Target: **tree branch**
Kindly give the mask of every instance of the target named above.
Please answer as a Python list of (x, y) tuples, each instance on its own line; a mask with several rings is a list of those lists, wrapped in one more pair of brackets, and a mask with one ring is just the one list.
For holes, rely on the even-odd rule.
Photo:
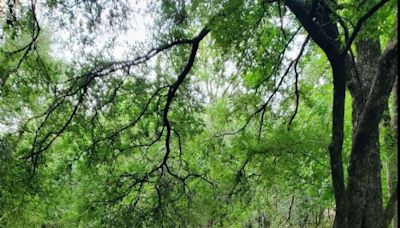
[(295, 73), (295, 86), (296, 104), (295, 111), (292, 116), (290, 120), (288, 126), (288, 130), (298, 111), (299, 103), (299, 98), (298, 83), (298, 79), (299, 75), (297, 69), (297, 65), (298, 67), (299, 60), (306, 46), (310, 39), (310, 36), (308, 35), (302, 45), (300, 52), (295, 61), (294, 69)]
[(289, 8), (295, 15), (300, 22), (307, 31), (313, 40), (315, 42), (322, 48), (329, 58), (336, 55), (340, 53), (338, 48), (336, 44), (332, 38), (334, 37), (329, 37), (327, 33), (315, 22), (313, 20), (307, 12), (305, 7), (303, 3), (298, 0), (286, 0), (285, 3)]
[(346, 55), (352, 44), (355, 39), (360, 31), (364, 23), (378, 10), (386, 4), (390, 0), (382, 0), (373, 7), (363, 16), (359, 19), (349, 39), (348, 39), (344, 48), (342, 51), (342, 55)]
[(166, 134), (165, 146), (166, 148), (166, 153), (164, 157), (163, 161), (160, 166), (166, 165), (167, 160), (170, 153), (170, 146), (171, 128), (172, 130), (171, 125), (168, 118), (168, 113), (173, 99), (178, 89), (183, 82), (186, 77), (191, 69), (194, 63), (197, 52), (199, 46), (199, 42), (208, 34), (210, 30), (206, 28), (201, 31), (199, 35), (192, 40), (192, 48), (190, 56), (188, 61), (186, 65), (183, 70), (178, 77), (177, 80), (170, 88), (167, 95), (167, 100), (164, 109), (163, 117), (164, 127), (165, 125), (167, 131)]

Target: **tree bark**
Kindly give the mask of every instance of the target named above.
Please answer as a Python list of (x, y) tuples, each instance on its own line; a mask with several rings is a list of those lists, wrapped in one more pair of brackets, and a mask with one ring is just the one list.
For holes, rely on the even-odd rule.
[(334, 193), (336, 205), (336, 213), (334, 225), (336, 227), (346, 227), (348, 210), (344, 181), (344, 177), (342, 157), (342, 150), (344, 134), (343, 132), (344, 120), (345, 85), (345, 73), (346, 75), (345, 61), (339, 58), (337, 59), (332, 59), (331, 61), (334, 83), (333, 115), (332, 130), (332, 141), (329, 147), (330, 162)]
[(359, 93), (352, 93), (353, 97), (353, 130), (353, 142), (349, 168), (349, 178), (347, 191), (349, 208), (348, 223), (348, 227), (380, 227), (383, 215), (381, 180), (380, 172), (381, 168), (379, 153), (379, 124), (393, 86), (394, 79), (397, 74), (397, 43), (390, 45), (387, 51), (378, 59), (378, 41), (361, 41), (358, 48), (359, 57), (358, 64), (362, 77), (366, 77), (362, 82), (371, 81), (369, 76), (375, 76), (370, 85), (364, 83), (364, 86), (368, 91), (364, 104), (360, 101), (359, 97), (354, 95)]
[[(395, 217), (396, 210), (398, 197), (398, 184), (395, 189), (391, 192), (391, 195), (386, 208), (385, 209), (381, 224), (381, 228), (387, 228), (390, 224), (391, 220)], [(394, 228), (396, 228), (395, 226)]]
[[(353, 147), (350, 160), (348, 189), (347, 191), (349, 203), (348, 213), (348, 221), (349, 227), (378, 227), (377, 221), (382, 217), (383, 210), (382, 201), (381, 176), (381, 164), (379, 152), (379, 127), (371, 129), (368, 139), (362, 142), (362, 147)], [(352, 94), (353, 135), (353, 144), (358, 135), (357, 131), (364, 108), (375, 77), (378, 73), (379, 58), (381, 53), (380, 49), (379, 40), (361, 40), (356, 44), (357, 52), (357, 74), (358, 80), (357, 85), (358, 92)]]

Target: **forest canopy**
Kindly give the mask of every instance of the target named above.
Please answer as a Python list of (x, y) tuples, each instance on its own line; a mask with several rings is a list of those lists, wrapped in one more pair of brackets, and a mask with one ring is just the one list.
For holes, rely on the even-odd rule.
[(397, 227), (397, 116), (398, 112), (397, 95), (398, 52), (397, 39), (397, 0), (87, 0), (0, 0), (0, 227), (313, 227), (366, 228)]

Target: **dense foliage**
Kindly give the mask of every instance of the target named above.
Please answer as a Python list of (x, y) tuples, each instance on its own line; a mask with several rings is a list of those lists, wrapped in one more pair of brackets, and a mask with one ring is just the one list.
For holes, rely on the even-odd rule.
[[(105, 1), (74, 0), (20, 1), (1, 1), (0, 30), (0, 226), (9, 227), (226, 227), (280, 227), (333, 226), (335, 201), (328, 147), (331, 142), (333, 85), (332, 71), (324, 51), (311, 39), (308, 31), (282, 1), (219, 0)], [(377, 38), (383, 48), (395, 38), (397, 1), (387, 1), (369, 18), (355, 38), (355, 42)], [(341, 25), (339, 39), (346, 43), (357, 22), (380, 1), (341, 1), (327, 1), (331, 12), (335, 13), (335, 23)], [(390, 117), (397, 113), (389, 99), (385, 125), (381, 125), (380, 158), (383, 164), (381, 184), (385, 203), (390, 200), (387, 173), (392, 171), (385, 164), (394, 161), (393, 152), (396, 147)], [(344, 117), (343, 161), (348, 165), (353, 144), (352, 99), (347, 92)], [(300, 1), (310, 8), (317, 1)], [(144, 40), (136, 39), (140, 32), (147, 34)]]

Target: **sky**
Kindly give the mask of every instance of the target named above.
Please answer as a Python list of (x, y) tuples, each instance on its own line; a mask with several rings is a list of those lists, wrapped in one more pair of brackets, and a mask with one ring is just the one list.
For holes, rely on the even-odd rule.
[[(95, 38), (94, 44), (90, 46), (86, 45), (84, 51), (81, 44), (79, 46), (81, 36), (77, 36), (76, 34), (85, 34), (83, 33), (76, 33), (76, 31), (70, 28), (79, 29), (81, 26), (77, 22), (83, 18), (79, 12), (76, 12), (74, 16), (75, 25), (65, 27), (64, 29), (48, 20), (48, 16), (42, 11), (40, 15), (40, 20), (46, 24), (50, 29), (50, 34), (52, 34), (52, 40), (57, 41), (52, 43), (52, 50), (53, 56), (64, 61), (69, 62), (81, 58), (83, 54), (82, 51), (86, 53), (100, 53), (104, 47), (113, 35), (116, 35), (115, 45), (108, 54), (112, 55), (114, 60), (122, 60), (130, 50), (132, 46), (144, 42), (149, 39), (151, 33), (149, 29), (154, 22), (154, 19), (152, 15), (146, 12), (151, 2), (158, 2), (153, 0), (128, 0), (133, 12), (129, 12), (129, 22), (130, 24), (126, 32), (117, 35), (112, 31), (107, 30), (107, 28), (99, 28), (101, 31)], [(294, 41), (291, 50), (286, 53), (288, 58), (293, 59), (297, 56), (298, 50), (305, 37), (306, 36), (298, 35)], [(283, 23), (287, 24), (288, 20), (283, 19)]]
[[(82, 55), (82, 51), (86, 53), (101, 52), (102, 49), (113, 36), (116, 35), (113, 31), (109, 31), (106, 27), (102, 27), (98, 28), (101, 32), (97, 34), (93, 45), (86, 45), (85, 50), (82, 49), (80, 44), (82, 38), (85, 33), (81, 31), (77, 33), (74, 29), (80, 30), (78, 29), (85, 27), (79, 25), (78, 21), (83, 20), (83, 16), (78, 11), (74, 16), (75, 24), (61, 29), (59, 25), (55, 24), (48, 20), (48, 17), (45, 13), (41, 15), (41, 20), (50, 27), (50, 34), (52, 34), (52, 40), (57, 41), (52, 43), (52, 52), (53, 56), (64, 61), (68, 62), (79, 59)], [(129, 24), (128, 28), (125, 32), (119, 31), (121, 33), (116, 36), (116, 40), (114, 40), (115, 46), (111, 50), (111, 55), (116, 59), (122, 59), (126, 53), (130, 46), (140, 43), (145, 42), (149, 35), (150, 34), (148, 30), (149, 26), (153, 23), (154, 19), (152, 15), (143, 13), (147, 8), (150, 1), (146, 0), (129, 0), (129, 4), (134, 11), (129, 13)], [(80, 34), (82, 36), (77, 36), (76, 34)]]

